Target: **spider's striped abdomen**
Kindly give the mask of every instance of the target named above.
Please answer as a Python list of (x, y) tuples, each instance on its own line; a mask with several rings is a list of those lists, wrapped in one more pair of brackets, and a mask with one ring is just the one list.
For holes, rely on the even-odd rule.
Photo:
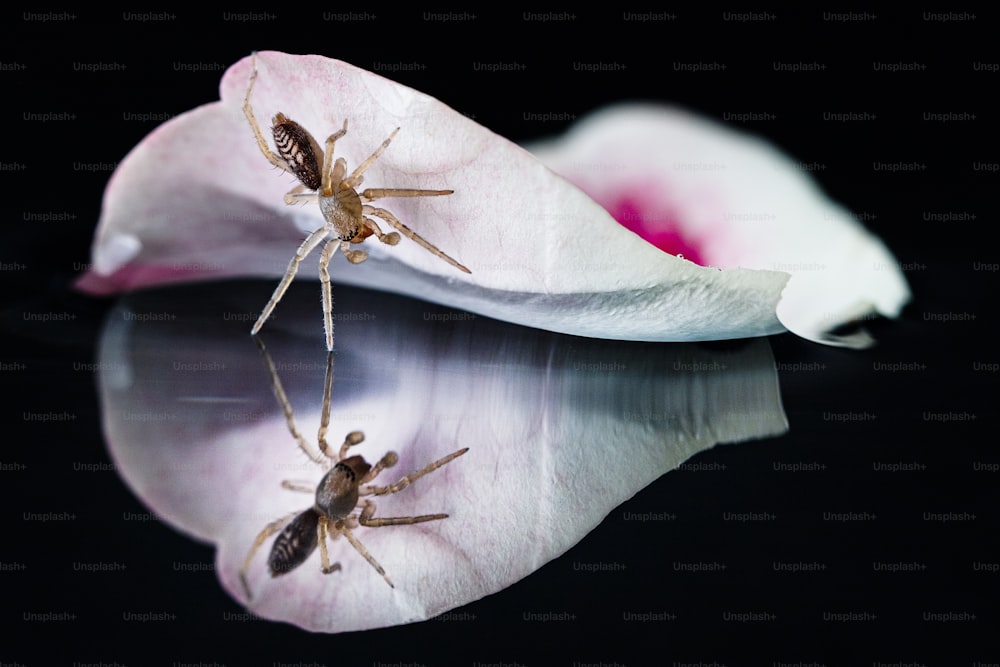
[(323, 155), (322, 150), (308, 132), (299, 124), (279, 113), (274, 116), (272, 123), (272, 131), (275, 144), (278, 153), (303, 185), (312, 190), (319, 190), (322, 184), (321, 168)]
[(300, 514), (288, 525), (283, 529), (273, 544), (268, 560), (268, 565), (272, 576), (278, 576), (286, 573), (296, 568), (303, 563), (316, 548), (318, 544), (317, 528), (320, 515), (311, 508)]

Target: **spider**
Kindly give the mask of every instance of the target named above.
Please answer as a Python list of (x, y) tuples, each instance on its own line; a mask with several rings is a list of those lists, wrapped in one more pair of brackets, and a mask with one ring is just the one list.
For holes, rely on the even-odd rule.
[[(446, 262), (468, 274), (470, 270), (413, 231), (387, 210), (371, 206), (369, 202), (388, 197), (421, 197), (451, 195), (454, 190), (431, 190), (396, 188), (356, 189), (363, 181), (363, 174), (385, 150), (400, 129), (396, 128), (372, 154), (347, 176), (347, 162), (343, 157), (333, 160), (334, 144), (348, 132), (346, 118), (341, 129), (327, 137), (324, 148), (299, 124), (279, 112), (272, 119), (272, 133), (277, 153), (271, 151), (255, 118), (250, 100), (258, 72), (254, 53), (252, 70), (242, 109), (251, 127), (260, 150), (271, 164), (295, 176), (300, 182), (283, 197), (287, 205), (317, 202), (325, 220), (324, 224), (309, 234), (296, 251), (282, 279), (252, 328), (251, 334), (256, 336), (284, 294), (298, 270), (300, 262), (329, 237), (321, 252), (319, 264), (327, 350), (333, 350), (332, 300), (328, 267), (334, 248), (337, 244), (348, 261), (356, 265), (368, 259), (365, 250), (350, 249), (351, 244), (360, 244), (373, 235), (387, 245), (398, 245), (401, 233)], [(399, 232), (383, 233), (373, 217), (380, 218), (394, 227)]]
[(398, 463), (398, 455), (390, 450), (373, 466), (360, 455), (347, 456), (349, 449), (365, 440), (363, 433), (358, 431), (349, 432), (337, 452), (325, 441), (330, 415), (333, 368), (333, 353), (328, 351), (323, 405), (318, 435), (318, 448), (309, 443), (298, 431), (291, 406), (281, 384), (275, 367), (262, 341), (255, 339), (267, 364), (274, 393), (283, 410), (288, 429), (302, 450), (310, 459), (324, 468), (326, 472), (316, 487), (287, 480), (282, 482), (282, 488), (315, 494), (314, 504), (303, 511), (293, 513), (267, 524), (256, 537), (240, 570), (239, 576), (247, 601), (253, 599), (246, 575), (256, 553), (269, 537), (280, 531), (271, 548), (267, 563), (272, 577), (280, 576), (298, 567), (319, 547), (322, 573), (328, 574), (341, 569), (339, 563), (331, 564), (327, 541), (343, 535), (351, 545), (383, 578), (390, 587), (394, 585), (382, 567), (352, 532), (357, 526), (378, 527), (414, 524), (445, 519), (448, 514), (434, 514), (399, 517), (374, 517), (377, 505), (368, 497), (397, 493), (419, 479), (466, 453), (469, 448), (463, 448), (437, 460), (389, 485), (379, 486), (370, 483), (384, 470)]

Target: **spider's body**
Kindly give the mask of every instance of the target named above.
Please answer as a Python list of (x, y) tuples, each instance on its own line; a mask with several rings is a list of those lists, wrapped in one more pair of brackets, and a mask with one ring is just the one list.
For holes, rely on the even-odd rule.
[[(386, 149), (400, 128), (395, 129), (372, 154), (348, 175), (346, 159), (342, 158), (333, 159), (334, 143), (347, 134), (347, 120), (342, 128), (327, 138), (323, 147), (298, 123), (278, 112), (272, 119), (272, 135), (277, 152), (271, 151), (255, 118), (250, 100), (257, 73), (255, 63), (243, 105), (243, 112), (251, 126), (260, 151), (271, 164), (295, 176), (300, 183), (285, 195), (284, 200), (290, 205), (317, 201), (325, 223), (312, 232), (301, 244), (289, 264), (284, 276), (250, 332), (256, 334), (268, 318), (294, 277), (302, 260), (325, 241), (319, 263), (322, 288), (327, 350), (333, 350), (332, 325), (332, 302), (328, 265), (337, 244), (347, 260), (354, 264), (364, 262), (368, 256), (364, 250), (351, 249), (351, 244), (360, 244), (373, 235), (387, 245), (398, 245), (401, 233), (462, 272), (470, 273), (469, 269), (427, 241), (396, 218), (390, 211), (369, 205), (372, 201), (389, 197), (424, 197), (450, 195), (454, 190), (430, 190), (403, 188), (384, 188), (357, 190), (363, 180), (363, 174)], [(398, 231), (384, 234), (374, 218), (386, 221)]]
[(463, 448), (401, 478), (395, 483), (383, 486), (372, 483), (383, 470), (395, 466), (400, 458), (395, 452), (388, 452), (372, 466), (360, 455), (347, 456), (348, 449), (363, 442), (365, 436), (359, 431), (350, 432), (337, 452), (326, 441), (331, 405), (333, 356), (328, 352), (326, 382), (317, 447), (308, 442), (298, 431), (291, 407), (266, 349), (258, 338), (258, 343), (266, 360), (275, 394), (284, 412), (288, 429), (306, 455), (327, 470), (317, 486), (288, 481), (281, 482), (285, 489), (314, 493), (314, 503), (310, 508), (270, 522), (257, 536), (238, 574), (248, 601), (252, 598), (247, 576), (254, 555), (269, 537), (278, 532), (267, 560), (268, 570), (273, 578), (295, 570), (319, 547), (322, 573), (328, 574), (341, 569), (339, 563), (331, 563), (326, 541), (343, 535), (351, 545), (384, 579), (389, 586), (394, 586), (385, 571), (353, 533), (353, 529), (362, 526), (371, 528), (414, 524), (445, 519), (448, 514), (436, 514), (396, 517), (375, 517), (376, 507), (370, 496), (394, 494), (408, 487), (411, 483), (466, 453), (469, 448)]
[(368, 475), (372, 467), (362, 456), (355, 455), (338, 462), (324, 476), (316, 489), (314, 505), (296, 516), (281, 532), (275, 540), (268, 559), (268, 566), (272, 576), (278, 576), (294, 569), (304, 562), (318, 546), (318, 525), (321, 520), (334, 523), (345, 520), (357, 508), (360, 495), (357, 480)]
[(329, 230), (337, 239), (351, 243), (360, 243), (374, 232), (358, 223), (365, 216), (361, 197), (355, 189), (340, 182), (336, 188), (332, 177), (324, 184), (322, 174), (323, 151), (313, 137), (298, 123), (278, 112), (272, 120), (272, 132), (277, 152), (305, 188), (314, 191), (322, 214), (329, 225)]

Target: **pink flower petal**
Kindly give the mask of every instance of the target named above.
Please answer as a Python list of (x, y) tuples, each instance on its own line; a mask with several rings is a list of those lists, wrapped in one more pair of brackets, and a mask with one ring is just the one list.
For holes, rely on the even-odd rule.
[[(335, 149), (353, 168), (398, 126), (402, 131), (366, 175), (365, 187), (409, 187), (456, 190), (448, 197), (384, 200), (402, 221), (473, 270), (467, 276), (405, 239), (392, 249), (368, 240), (369, 262), (353, 267), (337, 256), (331, 266), (334, 281), (393, 291), (530, 326), (586, 336), (655, 341), (720, 339), (777, 333), (792, 325), (808, 334), (808, 326), (784, 321), (779, 303), (790, 273), (770, 264), (776, 255), (765, 242), (746, 234), (728, 235), (726, 202), (713, 199), (729, 183), (670, 194), (671, 184), (642, 151), (601, 158), (591, 170), (612, 180), (628, 177), (628, 187), (594, 201), (523, 150), (430, 97), (347, 64), (317, 56), (295, 56), (271, 52), (258, 54), (259, 75), (252, 102), (261, 123), (280, 110), (321, 138), (349, 119), (349, 131)], [(238, 276), (279, 277), (304, 236), (323, 222), (316, 205), (285, 207), (282, 197), (296, 181), (270, 165), (260, 153), (241, 110), (252, 63), (248, 57), (229, 69), (222, 80), (221, 100), (175, 118), (152, 133), (122, 163), (109, 184), (93, 250), (93, 270), (78, 283), (90, 292), (107, 293), (180, 280)], [(630, 214), (646, 222), (636, 230), (662, 246), (661, 250), (618, 223), (600, 204), (627, 218)], [(749, 140), (718, 131), (718, 149), (740, 154)], [(754, 186), (783, 198), (782, 181), (763, 181)], [(806, 201), (819, 195), (798, 183), (795, 199)], [(299, 275), (316, 278), (315, 264), (307, 260)], [(649, 209), (669, 194), (671, 206)], [(687, 219), (698, 212), (716, 223)], [(663, 249), (686, 255), (681, 260)]]

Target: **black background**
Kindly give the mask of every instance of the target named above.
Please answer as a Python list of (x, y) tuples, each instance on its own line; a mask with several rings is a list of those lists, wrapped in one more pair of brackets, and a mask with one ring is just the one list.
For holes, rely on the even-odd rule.
[[(137, 6), (127, 11), (5, 9), (0, 44), (3, 127), (0, 359), (3, 363), (2, 546), (2, 664), (624, 665), (967, 665), (1000, 663), (996, 642), (998, 577), (995, 406), (994, 292), (999, 257), (992, 240), (999, 158), (995, 136), (999, 55), (992, 12), (961, 13), (942, 21), (936, 7), (857, 11), (861, 15), (840, 21), (831, 8), (782, 9), (730, 7), (700, 4), (647, 21), (627, 20), (628, 5), (540, 18), (518, 8), (466, 13), (463, 20), (437, 21), (438, 8), (327, 10), (280, 6), (263, 11), (234, 8), (195, 12)], [(101, 318), (112, 302), (75, 294), (70, 284), (85, 266), (108, 172), (76, 171), (73, 162), (117, 162), (157, 124), (124, 120), (128, 113), (176, 114), (217, 99), (221, 72), (254, 49), (327, 54), (380, 73), (437, 97), (502, 135), (521, 142), (558, 133), (571, 122), (526, 120), (539, 113), (578, 115), (608, 103), (632, 99), (671, 101), (719, 119), (750, 112), (771, 114), (772, 120), (742, 123), (808, 165), (827, 193), (857, 213), (885, 240), (904, 267), (915, 297), (898, 321), (871, 323), (880, 345), (862, 353), (822, 347), (786, 334), (772, 339), (791, 431), (781, 438), (711, 450), (694, 459), (712, 470), (670, 472), (620, 508), (573, 550), (506, 590), (458, 610), (461, 618), (345, 635), (313, 635), (279, 623), (226, 620), (243, 609), (221, 589), (213, 572), (174, 572), (174, 562), (214, 562), (214, 551), (156, 522), (122, 522), (123, 512), (147, 511), (112, 472), (77, 472), (72, 464), (106, 462), (93, 374), (72, 369), (92, 361)], [(726, 511), (767, 511), (778, 518), (761, 524), (724, 522)], [(824, 570), (795, 574), (774, 571), (775, 561), (820, 562)], [(725, 562), (723, 570), (696, 574), (673, 570), (679, 561)], [(599, 573), (574, 570), (574, 562), (625, 562), (626, 571)], [(75, 572), (79, 561), (126, 563), (121, 573)], [(623, 512), (671, 512), (676, 520), (644, 523), (623, 521)], [(823, 512), (868, 512), (878, 518), (859, 522), (824, 522)], [(123, 611), (170, 612), (172, 620), (140, 623), (124, 620)], [(723, 619), (726, 611), (767, 611), (775, 618), (748, 623)], [(825, 470), (794, 473), (775, 470), (775, 462), (821, 463)], [(894, 174), (872, 168), (875, 162), (920, 163), (917, 171)], [(569, 611), (572, 621), (525, 621), (524, 613)], [(70, 512), (71, 521), (27, 521), (24, 512)], [(625, 621), (627, 610), (666, 613), (664, 621)], [(72, 413), (57, 424), (25, 420), (25, 413)], [(33, 312), (69, 313), (67, 320), (41, 323), (24, 317)], [(873, 120), (834, 122), (825, 113), (871, 113)], [(872, 413), (872, 420), (839, 423), (824, 414)], [(876, 462), (919, 464), (915, 471), (876, 471)], [(888, 573), (874, 563), (919, 563), (914, 571)], [(119, 63), (118, 71), (86, 72), (78, 63)], [(867, 620), (833, 621), (824, 612), (867, 613)], [(487, 72), (476, 63), (519, 63), (515, 71)], [(726, 66), (696, 73), (675, 65), (701, 62)], [(927, 520), (925, 513), (959, 513), (963, 521)], [(47, 224), (27, 213), (69, 213)], [(611, 71), (584, 71), (579, 63), (612, 64)], [(781, 71), (775, 63), (804, 63), (807, 71)], [(944, 122), (927, 115), (949, 112), (961, 119)], [(34, 120), (44, 113), (63, 114), (63, 120)], [(33, 620), (50, 611), (66, 620)], [(886, 371), (897, 361), (912, 370)]]

